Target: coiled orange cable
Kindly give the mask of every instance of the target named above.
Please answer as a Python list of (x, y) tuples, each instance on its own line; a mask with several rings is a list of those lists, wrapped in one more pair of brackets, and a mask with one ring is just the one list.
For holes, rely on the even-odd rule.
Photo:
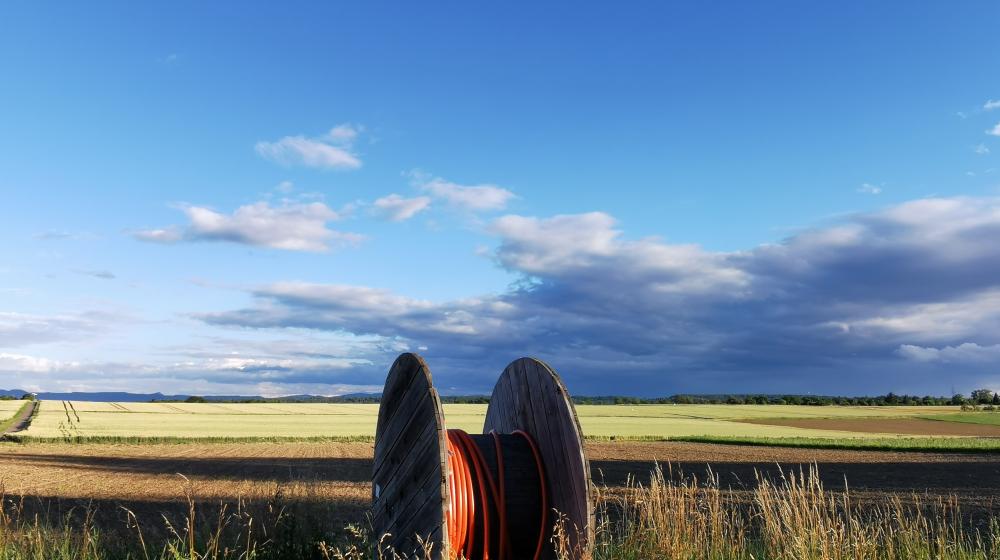
[[(474, 552), (476, 539), (475, 530), (478, 521), (482, 529), (482, 560), (489, 560), (489, 549), (492, 535), (497, 531), (499, 560), (510, 560), (509, 536), (506, 521), (507, 515), (505, 495), (504, 464), (499, 435), (492, 431), (496, 454), (499, 486), (490, 471), (484, 457), (472, 438), (464, 430), (448, 430), (448, 462), (450, 475), (448, 481), (452, 502), (447, 515), (447, 524), (452, 560), (458, 559), (460, 554), (469, 560)], [(526, 432), (518, 430), (513, 433), (524, 437), (532, 450), (540, 482), (541, 502), (541, 518), (538, 539), (533, 559), (537, 560), (541, 557), (547, 525), (548, 501), (545, 482), (545, 472), (540, 452), (534, 439)], [(499, 522), (493, 527), (490, 516), (491, 502), (495, 508)]]

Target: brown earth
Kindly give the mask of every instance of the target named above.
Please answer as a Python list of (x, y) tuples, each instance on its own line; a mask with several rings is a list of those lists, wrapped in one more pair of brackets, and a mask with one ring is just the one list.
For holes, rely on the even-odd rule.
[[(37, 508), (61, 511), (79, 506), (94, 507), (122, 519), (124, 506), (152, 524), (162, 523), (161, 512), (185, 513), (187, 495), (202, 503), (269, 502), (292, 499), (319, 508), (332, 527), (363, 518), (369, 502), (373, 444), (357, 443), (265, 443), (128, 445), (114, 444), (7, 444), (0, 444), (0, 494), (23, 497)], [(668, 442), (597, 442), (586, 444), (595, 481), (613, 493), (631, 476), (644, 481), (656, 465), (669, 465), (675, 478), (682, 472), (704, 478), (709, 467), (723, 486), (741, 494), (752, 487), (757, 475), (774, 477), (816, 464), (826, 487), (842, 491), (846, 477), (856, 498), (882, 500), (889, 495), (957, 496), (964, 506), (974, 510), (1000, 512), (1000, 459), (998, 455), (821, 450)]]
[(1000, 426), (911, 418), (846, 418), (842, 419), (828, 418), (805, 418), (803, 419), (764, 419), (744, 420), (745, 423), (816, 429), (871, 433), (901, 434), (931, 436), (963, 436), (1000, 437)]

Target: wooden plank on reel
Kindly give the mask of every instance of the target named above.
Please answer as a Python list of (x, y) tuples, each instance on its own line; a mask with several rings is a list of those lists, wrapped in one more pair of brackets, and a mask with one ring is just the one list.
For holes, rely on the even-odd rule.
[[(589, 465), (584, 451), (582, 430), (569, 394), (556, 372), (542, 361), (532, 358), (521, 358), (508, 365), (501, 375), (492, 393), (483, 432), (511, 433), (520, 429), (530, 434), (537, 442), (545, 467), (551, 509), (564, 515), (572, 545), (588, 551), (594, 538), (593, 490)], [(547, 547), (549, 559), (555, 555)]]
[(392, 535), (381, 544), (408, 558), (424, 558), (416, 537), (420, 536), (432, 545), (435, 558), (444, 558), (448, 547), (448, 537), (445, 522), (448, 505), (448, 495), (446, 482), (447, 444), (443, 412), (438, 394), (433, 387), (429, 368), (419, 355), (407, 353), (400, 355), (390, 369), (381, 400), (376, 435), (372, 490), (373, 494), (372, 511), (374, 538), (379, 539), (386, 534)]

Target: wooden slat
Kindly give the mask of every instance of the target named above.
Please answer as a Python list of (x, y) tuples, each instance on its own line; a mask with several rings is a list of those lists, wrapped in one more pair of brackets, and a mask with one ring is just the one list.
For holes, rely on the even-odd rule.
[[(511, 363), (503, 372), (495, 387), (487, 413), (483, 432), (493, 430), (506, 434), (520, 428), (532, 435), (538, 444), (546, 469), (551, 508), (565, 514), (572, 530), (573, 526), (579, 528), (588, 546), (593, 542), (594, 532), (593, 490), (590, 475), (589, 464), (584, 453), (582, 433), (574, 408), (567, 392), (557, 374), (545, 363), (532, 358), (522, 358)], [(555, 555), (547, 548), (549, 559)]]
[(448, 502), (446, 482), (446, 436), (440, 400), (432, 385), (430, 371), (419, 355), (407, 353), (400, 356), (390, 369), (381, 401), (377, 426), (373, 472), (373, 501), (372, 514), (374, 535), (376, 539), (387, 533), (393, 535), (383, 543), (409, 558), (419, 558), (419, 554), (413, 554), (417, 535), (432, 538), (436, 558), (445, 559), (448, 545), (444, 525)]

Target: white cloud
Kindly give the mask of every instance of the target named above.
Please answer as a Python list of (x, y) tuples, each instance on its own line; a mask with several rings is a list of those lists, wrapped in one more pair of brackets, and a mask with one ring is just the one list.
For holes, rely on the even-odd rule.
[(880, 194), (883, 190), (881, 186), (868, 183), (864, 183), (856, 190), (861, 193), (876, 195)]
[(994, 136), (1000, 136), (1000, 123), (996, 124), (993, 128), (986, 131), (986, 134)]
[(139, 240), (167, 243), (201, 240), (210, 241), (226, 241), (248, 245), (287, 250), (320, 252), (329, 250), (333, 245), (346, 245), (355, 244), (363, 240), (363, 236), (353, 233), (336, 231), (327, 227), (328, 222), (338, 220), (340, 215), (321, 202), (305, 203), (287, 202), (280, 206), (273, 207), (265, 201), (238, 207), (232, 214), (224, 214), (205, 207), (191, 206), (182, 208), (189, 220), (189, 225), (183, 231), (175, 227), (140, 231), (133, 234)]
[(0, 353), (0, 372), (16, 372), (45, 373), (66, 367), (66, 364), (60, 362), (28, 355), (7, 353)]
[(973, 363), (994, 363), (1000, 360), (1000, 345), (982, 346), (975, 343), (966, 342), (955, 346), (946, 346), (941, 348), (920, 346), (907, 344), (901, 345), (898, 350), (898, 354), (907, 359), (919, 362)]
[(392, 194), (375, 200), (373, 204), (376, 215), (385, 219), (392, 221), (403, 221), (411, 218), (420, 212), (429, 208), (431, 201), (429, 197), (423, 196), (409, 198), (405, 198), (397, 194)]
[(980, 143), (973, 148), (974, 153), (978, 155), (985, 155), (990, 153), (990, 149), (984, 144)]
[(349, 124), (342, 124), (332, 128), (327, 134), (326, 137), (332, 142), (336, 143), (349, 144), (354, 142), (364, 127), (359, 127)]
[(443, 200), (450, 206), (468, 211), (488, 211), (504, 209), (516, 196), (513, 192), (493, 184), (483, 184), (467, 186), (448, 181), (438, 177), (431, 177), (418, 171), (410, 174), (415, 186), (437, 199)]
[(983, 104), (983, 110), (989, 111), (1000, 108), (1000, 100), (989, 100)]
[(174, 243), (182, 240), (184, 236), (182, 231), (178, 228), (174, 227), (161, 228), (142, 230), (131, 233), (133, 237), (143, 241), (159, 243)]
[(361, 161), (353, 151), (354, 142), (362, 129), (349, 124), (344, 124), (333, 128), (325, 135), (313, 139), (301, 135), (284, 137), (274, 142), (260, 141), (255, 146), (256, 152), (262, 157), (283, 165), (300, 165), (308, 167), (335, 169), (356, 169), (362, 166)]
[[(956, 383), (972, 383), (973, 373), (956, 365), (945, 371), (933, 366), (934, 360), (904, 364), (900, 356), (917, 359), (935, 349), (948, 354), (973, 354), (1000, 365), (1000, 356), (990, 358), (1000, 342), (1000, 198), (921, 199), (873, 213), (850, 216), (842, 223), (800, 233), (781, 242), (735, 253), (715, 252), (653, 238), (627, 239), (610, 215), (599, 212), (548, 217), (502, 216), (488, 228), (500, 241), (491, 257), (520, 278), (509, 290), (479, 297), (441, 302), (422, 301), (371, 287), (284, 283), (254, 289), (255, 305), (233, 311), (198, 315), (206, 323), (266, 329), (300, 328), (371, 335), (430, 349), (437, 379), (459, 386), (488, 382), (467, 372), (500, 367), (516, 355), (538, 355), (570, 371), (582, 391), (635, 390), (743, 390), (936, 391), (942, 374), (954, 375)], [(971, 340), (988, 351), (964, 346)], [(614, 386), (603, 380), (613, 372)]]
[[(653, 238), (632, 241), (622, 239), (622, 232), (615, 228), (615, 219), (602, 211), (575, 215), (561, 215), (543, 219), (513, 215), (504, 216), (494, 221), (489, 229), (503, 240), (496, 252), (497, 261), (506, 268), (537, 276), (563, 278), (575, 277), (581, 286), (589, 282), (579, 274), (585, 270), (597, 284), (592, 289), (605, 290), (612, 282), (639, 283), (646, 289), (659, 294), (686, 292), (693, 294), (725, 287), (737, 294), (748, 278), (742, 271), (726, 263), (726, 254), (706, 252), (696, 245), (669, 244)], [(632, 285), (630, 297), (641, 297), (642, 292)]]
[(113, 325), (131, 324), (132, 319), (125, 316), (95, 311), (79, 313), (52, 315), (39, 315), (0, 311), (0, 348), (9, 348), (71, 340), (88, 339), (105, 332)]
[[(305, 393), (325, 395), (378, 391), (382, 386), (371, 382), (371, 361), (364, 357), (343, 357), (315, 351), (314, 344), (287, 344), (280, 341), (258, 343), (253, 348), (245, 341), (228, 341), (241, 347), (241, 352), (221, 352), (209, 350), (179, 351), (174, 361), (105, 362), (60, 360), (43, 356), (0, 352), (0, 373), (7, 381), (7, 388), (18, 388), (36, 391), (105, 391), (114, 390), (137, 391), (161, 390), (169, 393), (213, 393), (274, 396)], [(171, 385), (152, 388), (149, 384), (166, 378), (171, 380)]]

